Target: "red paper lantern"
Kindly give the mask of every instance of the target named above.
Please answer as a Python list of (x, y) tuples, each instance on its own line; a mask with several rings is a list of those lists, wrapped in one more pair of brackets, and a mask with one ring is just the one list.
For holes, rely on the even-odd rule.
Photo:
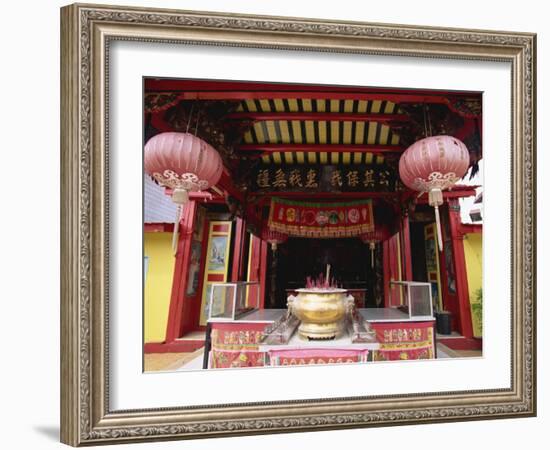
[(274, 252), (277, 248), (277, 245), (286, 242), (288, 238), (288, 235), (268, 228), (263, 228), (261, 235), (261, 239), (271, 244), (272, 249)]
[(421, 192), (429, 192), (429, 204), (435, 208), (435, 212), (438, 231), (438, 240), (440, 251), (442, 247), (441, 231), (438, 207), (443, 203), (443, 196), (442, 191), (450, 188), (467, 173), (469, 162), (469, 152), (464, 143), (454, 137), (441, 135), (429, 137), (418, 141), (411, 145), (402, 155), (399, 162), (399, 171), (402, 182), (411, 189)]
[(189, 197), (188, 193), (207, 189), (215, 185), (220, 179), (223, 169), (223, 164), (219, 153), (203, 140), (189, 133), (165, 132), (155, 136), (146, 143), (144, 154), (144, 165), (145, 171), (162, 185), (172, 189), (172, 201), (178, 205), (177, 213), (174, 225), (174, 231), (172, 245), (174, 252), (176, 252), (179, 223), (182, 209), (181, 205), (187, 202)]
[(188, 192), (205, 190), (215, 185), (220, 179), (223, 169), (223, 164), (219, 153), (203, 140), (189, 133), (166, 132), (157, 135), (150, 139), (145, 146), (144, 159), (145, 171), (154, 178), (162, 185), (173, 189), (172, 199), (175, 203), (182, 204), (188, 200)]

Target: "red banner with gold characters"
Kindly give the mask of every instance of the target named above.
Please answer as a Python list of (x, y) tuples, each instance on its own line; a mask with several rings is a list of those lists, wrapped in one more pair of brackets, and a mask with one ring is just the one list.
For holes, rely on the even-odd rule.
[(258, 347), (264, 331), (267, 326), (267, 323), (245, 323), (241, 324), (229, 323), (214, 323), (212, 326), (211, 342), (212, 346), (209, 367), (215, 368), (256, 367), (265, 365), (265, 353), (259, 351)]
[(372, 204), (371, 199), (348, 202), (326, 203), (318, 203), (300, 202), (277, 198), (272, 198), (268, 226), (272, 229), (292, 236), (318, 238), (329, 238), (354, 237), (374, 230), (374, 222)]
[(433, 322), (418, 322), (410, 324), (396, 322), (398, 323), (371, 323), (371, 326), (375, 332), (378, 342), (380, 342), (380, 349), (373, 352), (373, 361), (380, 361), (426, 359), (432, 359), (436, 357), (434, 335), (434, 326)]
[(362, 349), (355, 350), (334, 348), (328, 349), (306, 349), (280, 350), (272, 350), (268, 352), (270, 365), (275, 366), (302, 365), (325, 364), (340, 364), (366, 362), (369, 351)]

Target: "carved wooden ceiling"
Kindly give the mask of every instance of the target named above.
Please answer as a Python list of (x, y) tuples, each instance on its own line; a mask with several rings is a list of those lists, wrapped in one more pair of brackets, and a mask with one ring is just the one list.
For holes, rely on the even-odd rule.
[[(470, 150), (470, 164), (476, 171), (477, 163), (481, 158), (482, 98), (480, 93), (468, 92), (391, 89), (360, 87), (165, 79), (148, 78), (144, 83), (144, 141), (163, 131), (189, 131), (204, 139), (220, 152), (227, 169), (220, 183), (227, 197), (231, 196), (241, 201), (258, 196), (256, 177), (264, 169), (275, 170), (280, 167), (290, 174), (293, 167), (301, 169), (305, 178), (304, 168), (310, 166), (326, 173), (322, 166), (347, 167), (373, 167), (396, 172), (400, 154), (413, 142), (428, 135), (447, 134), (462, 140)], [(361, 189), (352, 189), (348, 193), (344, 188), (331, 192), (346, 197), (361, 195)], [(315, 191), (317, 197), (330, 197), (331, 193)], [(296, 193), (290, 192), (285, 195), (300, 194), (302, 185), (296, 183)], [(365, 184), (365, 195), (375, 196), (368, 191)]]

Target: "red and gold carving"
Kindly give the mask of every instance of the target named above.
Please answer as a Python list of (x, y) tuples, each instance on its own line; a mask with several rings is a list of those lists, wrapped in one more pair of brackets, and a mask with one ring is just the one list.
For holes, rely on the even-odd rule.
[(256, 367), (265, 365), (265, 353), (259, 351), (258, 345), (268, 324), (264, 323), (246, 323), (242, 324), (230, 323), (212, 323), (211, 342), (211, 351), (210, 368)]
[(368, 355), (368, 350), (332, 349), (301, 349), (297, 350), (273, 350), (269, 352), (269, 358), (271, 366), (307, 365), (320, 364), (340, 364), (366, 362)]
[(343, 237), (352, 237), (373, 231), (375, 227), (371, 199), (351, 202), (327, 203), (319, 203), (299, 202), (277, 198), (272, 198), (268, 224), (269, 228), (291, 236), (326, 238)]
[(376, 323), (370, 324), (375, 331), (377, 339), (380, 343), (380, 349), (373, 352), (373, 361), (383, 361), (417, 359), (430, 359), (435, 358), (435, 354), (434, 331), (432, 322), (420, 322), (409, 325), (401, 323)]

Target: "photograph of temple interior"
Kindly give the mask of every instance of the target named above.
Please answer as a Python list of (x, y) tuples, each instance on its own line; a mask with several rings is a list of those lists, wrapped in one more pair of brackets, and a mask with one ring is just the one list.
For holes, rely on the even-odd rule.
[(343, 364), (482, 356), (482, 232), (483, 212), (482, 95), (478, 92), (179, 79), (145, 78), (143, 98), (144, 135), (143, 228), (143, 371), (177, 371), (318, 364)]

